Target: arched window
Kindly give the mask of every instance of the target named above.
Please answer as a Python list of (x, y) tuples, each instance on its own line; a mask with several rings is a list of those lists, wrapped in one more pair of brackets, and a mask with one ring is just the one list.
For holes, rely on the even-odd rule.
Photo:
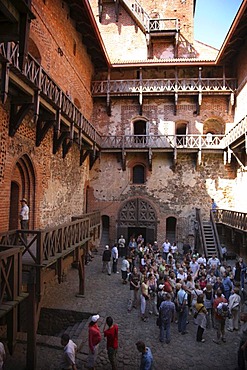
[(144, 184), (145, 182), (145, 167), (142, 165), (137, 165), (133, 167), (133, 184)]

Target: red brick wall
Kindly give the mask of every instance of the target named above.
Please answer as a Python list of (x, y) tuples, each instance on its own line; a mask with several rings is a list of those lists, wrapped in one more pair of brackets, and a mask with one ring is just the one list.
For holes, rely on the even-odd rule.
[[(87, 159), (80, 168), (79, 163), (79, 149), (74, 144), (64, 160), (60, 149), (56, 155), (52, 155), (52, 128), (48, 133), (39, 147), (35, 146), (36, 129), (33, 119), (32, 111), (26, 116), (13, 138), (8, 136), (9, 124), (10, 98), (4, 106), (0, 105), (0, 231), (8, 230), (9, 220), (11, 181), (16, 181), (19, 185), (19, 196), (30, 196), (30, 205), (31, 227), (41, 228), (61, 223), (70, 220), (72, 216), (82, 214), (85, 210), (85, 184), (88, 180), (89, 166)], [(41, 59), (41, 65), (61, 88), (71, 96), (72, 100), (76, 102), (87, 119), (91, 120), (93, 104), (90, 89), (91, 80), (94, 69), (90, 58), (85, 47), (82, 43), (82, 37), (75, 29), (75, 25), (69, 16), (69, 10), (65, 2), (58, 0), (50, 0), (45, 3), (41, 0), (35, 0), (32, 5), (32, 10), (37, 18), (31, 22), (30, 39), (30, 52), (34, 52), (34, 57)], [(32, 190), (23, 191), (23, 180), (15, 164), (24, 156), (28, 160), (30, 169), (33, 174), (29, 182)], [(58, 53), (58, 47), (63, 51), (63, 55)], [(74, 56), (74, 44), (76, 44), (76, 53)]]

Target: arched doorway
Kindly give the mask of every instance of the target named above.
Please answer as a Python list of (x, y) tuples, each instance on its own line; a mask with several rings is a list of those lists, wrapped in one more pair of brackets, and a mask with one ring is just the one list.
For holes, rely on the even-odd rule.
[(102, 215), (101, 219), (102, 225), (102, 229), (101, 240), (100, 244), (104, 246), (108, 244), (109, 244), (109, 236), (110, 220), (109, 216), (105, 215)]
[(19, 202), (21, 198), (26, 198), (28, 202), (29, 210), (30, 208), (29, 217), (29, 228), (33, 229), (35, 224), (35, 220), (34, 216), (35, 212), (34, 210), (35, 206), (35, 175), (33, 166), (31, 160), (28, 155), (25, 154), (17, 161), (13, 169), (11, 181), (10, 205), (9, 212), (9, 229), (13, 229), (20, 228), (19, 219), (20, 206), (20, 202)]
[(10, 204), (9, 223), (9, 230), (14, 230), (19, 228), (19, 217), (17, 210), (19, 210), (20, 203), (19, 202), (19, 194), (20, 192), (18, 183), (12, 180), (11, 185)]
[(166, 238), (169, 239), (170, 242), (172, 242), (176, 241), (176, 233), (177, 219), (174, 217), (168, 217), (166, 220)]
[(208, 133), (216, 135), (223, 135), (225, 132), (225, 125), (221, 118), (216, 117), (212, 117), (204, 121), (203, 126), (203, 134), (208, 134)]
[(156, 212), (151, 204), (147, 201), (141, 198), (134, 198), (124, 203), (120, 210), (118, 214), (117, 235), (123, 235), (127, 242), (128, 243), (131, 237), (137, 237), (141, 233), (146, 243), (150, 242), (153, 243), (156, 238), (157, 228), (157, 221)]

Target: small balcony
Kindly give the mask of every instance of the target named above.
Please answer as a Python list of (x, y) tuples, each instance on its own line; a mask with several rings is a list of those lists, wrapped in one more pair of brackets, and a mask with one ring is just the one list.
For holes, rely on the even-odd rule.
[(150, 149), (158, 151), (174, 151), (175, 149), (188, 151), (209, 150), (224, 150), (224, 135), (213, 135), (209, 134), (207, 135), (128, 135), (106, 136), (101, 136), (101, 149), (104, 151), (117, 151), (121, 150), (134, 151), (147, 151)]
[(184, 78), (182, 79), (172, 78), (166, 79), (146, 79), (114, 80), (92, 81), (92, 95), (95, 97), (104, 97), (110, 94), (112, 96), (130, 96), (142, 94), (149, 95), (171, 95), (176, 93), (187, 94), (196, 94), (200, 93), (209, 94), (229, 94), (234, 92), (237, 87), (237, 79), (233, 78)]

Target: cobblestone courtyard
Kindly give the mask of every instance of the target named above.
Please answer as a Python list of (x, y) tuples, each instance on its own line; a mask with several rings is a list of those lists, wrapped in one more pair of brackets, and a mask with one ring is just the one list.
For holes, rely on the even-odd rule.
[[(154, 369), (185, 370), (197, 369), (204, 370), (233, 370), (237, 364), (237, 351), (240, 336), (235, 332), (227, 332), (226, 343), (218, 345), (211, 340), (216, 337), (216, 332), (212, 329), (205, 332), (205, 343), (196, 343), (196, 327), (193, 323), (192, 316), (189, 316), (188, 334), (183, 336), (178, 333), (177, 325), (173, 322), (171, 331), (172, 339), (170, 344), (159, 343), (159, 331), (156, 325), (156, 316), (150, 316), (147, 322), (141, 322), (139, 308), (128, 313), (127, 306), (130, 293), (129, 285), (122, 285), (120, 273), (109, 276), (101, 272), (101, 250), (86, 268), (86, 289), (85, 298), (75, 297), (78, 290), (78, 272), (74, 268), (69, 271), (66, 282), (49, 288), (44, 299), (44, 307), (56, 308), (95, 313), (99, 313), (101, 317), (99, 324), (102, 330), (106, 316), (111, 315), (119, 327), (118, 370), (138, 370), (139, 356), (135, 346), (136, 341), (143, 340), (151, 348), (154, 359)], [(60, 358), (62, 353), (59, 343), (59, 338), (56, 338), (54, 345), (39, 336), (37, 367), (38, 370), (52, 370), (59, 369)], [(21, 370), (25, 368), (25, 342), (18, 342), (14, 356), (8, 358), (5, 370)], [(77, 355), (77, 366), (80, 370), (86, 368), (86, 360), (88, 351), (87, 342), (87, 323), (77, 344), (81, 347)], [(106, 341), (102, 340), (96, 369), (107, 370), (111, 369), (108, 362), (106, 350)]]

